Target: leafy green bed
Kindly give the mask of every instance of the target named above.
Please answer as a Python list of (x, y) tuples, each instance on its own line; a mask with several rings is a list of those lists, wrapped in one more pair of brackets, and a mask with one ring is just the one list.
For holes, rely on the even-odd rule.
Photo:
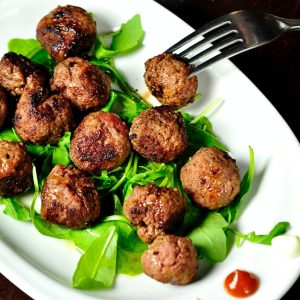
[[(163, 187), (168, 186), (175, 187), (184, 195), (188, 208), (182, 225), (176, 234), (188, 236), (192, 241), (198, 251), (199, 259), (205, 257), (215, 262), (219, 262), (225, 259), (228, 253), (228, 239), (231, 234), (238, 237), (237, 241), (245, 240), (256, 243), (270, 245), (273, 237), (285, 232), (290, 224), (286, 222), (278, 223), (267, 235), (257, 235), (253, 232), (245, 235), (241, 233), (232, 224), (237, 220), (241, 205), (250, 189), (254, 174), (254, 152), (250, 146), (249, 150), (250, 156), (248, 170), (241, 181), (241, 192), (227, 207), (214, 211), (209, 211), (195, 207), (183, 190), (179, 178), (180, 169), (187, 159), (201, 147), (208, 146), (214, 146), (228, 152), (227, 148), (214, 133), (212, 124), (206, 116), (207, 110), (205, 110), (196, 118), (186, 113), (182, 113), (186, 125), (189, 141), (188, 149), (180, 159), (172, 163), (156, 163), (146, 160), (133, 151), (130, 156), (122, 166), (112, 171), (102, 171), (101, 175), (92, 177), (100, 193), (103, 206), (111, 206), (112, 214), (101, 218), (97, 224), (90, 228), (82, 230), (74, 230), (46, 222), (40, 216), (35, 209), (35, 204), (45, 179), (55, 164), (72, 165), (69, 154), (69, 149), (71, 133), (67, 132), (61, 139), (57, 145), (49, 145), (43, 146), (26, 143), (27, 150), (34, 158), (33, 174), (34, 180), (34, 195), (30, 207), (25, 206), (21, 195), (13, 198), (4, 197), (0, 200), (4, 206), (3, 213), (19, 221), (32, 222), (35, 227), (41, 234), (55, 238), (71, 240), (82, 254), (73, 276), (72, 287), (86, 289), (108, 288), (113, 286), (117, 274), (135, 275), (142, 272), (140, 257), (147, 247), (137, 236), (136, 230), (122, 214), (122, 204), (131, 193), (135, 186), (153, 183)], [(127, 82), (121, 73), (115, 68), (113, 57), (117, 55), (123, 55), (140, 47), (142, 43), (144, 35), (139, 14), (122, 25), (118, 31), (99, 35), (89, 60), (109, 75), (119, 88), (111, 91), (110, 98), (102, 111), (118, 113), (122, 119), (126, 121), (129, 126), (135, 116), (144, 110), (150, 107), (144, 100)], [(55, 66), (54, 62), (48, 54), (35, 39), (12, 39), (8, 45), (8, 50), (26, 56), (36, 63), (44, 65), (51, 75)], [(0, 133), (0, 140), (21, 141), (14, 129), (7, 128)]]

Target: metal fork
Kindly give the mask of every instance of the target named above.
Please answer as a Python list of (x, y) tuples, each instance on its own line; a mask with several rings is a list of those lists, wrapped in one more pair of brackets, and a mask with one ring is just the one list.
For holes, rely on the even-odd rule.
[(192, 66), (191, 75), (194, 75), (211, 65), (223, 59), (231, 57), (251, 49), (264, 45), (273, 41), (283, 34), (290, 31), (300, 30), (300, 19), (287, 19), (278, 17), (273, 15), (258, 11), (250, 10), (242, 10), (230, 13), (210, 22), (198, 29), (175, 44), (165, 51), (175, 54), (179, 58), (184, 60)]

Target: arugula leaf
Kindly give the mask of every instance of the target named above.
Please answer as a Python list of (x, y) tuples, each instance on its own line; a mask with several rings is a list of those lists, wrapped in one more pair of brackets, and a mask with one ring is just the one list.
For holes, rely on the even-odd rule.
[(5, 206), (5, 208), (3, 211), (3, 213), (15, 219), (16, 220), (25, 222), (27, 221), (31, 221), (30, 213), (28, 208), (25, 206), (23, 202), (15, 198), (11, 197), (12, 198), (2, 197), (2, 202)]
[[(144, 35), (144, 31), (142, 27), (140, 15), (137, 14), (125, 23), (121, 25), (121, 27), (118, 31), (107, 34), (103, 34), (98, 36), (98, 43), (96, 43), (95, 51), (95, 55), (97, 59), (115, 56), (117, 55), (126, 53), (135, 49), (141, 46), (143, 41)], [(113, 38), (109, 47), (106, 46), (106, 38)]]
[(6, 129), (1, 132), (0, 133), (0, 141), (5, 140), (5, 141), (14, 142), (20, 142), (21, 140), (21, 139), (16, 133), (14, 129), (14, 128), (10, 129)]
[(227, 238), (225, 234), (224, 229), (228, 224), (221, 214), (214, 212), (210, 212), (204, 220), (202, 224), (197, 227), (188, 234), (188, 236), (192, 241), (198, 252), (202, 254), (213, 261), (222, 261), (226, 258), (227, 254)]
[(128, 97), (137, 102), (142, 102), (145, 106), (145, 110), (147, 108), (146, 107), (150, 107), (145, 101), (143, 97), (138, 94), (130, 85), (121, 74), (113, 65), (108, 63), (108, 62), (100, 60), (92, 59), (90, 62), (96, 65), (105, 72), (114, 80), (115, 80), (120, 88)]
[(230, 204), (224, 208), (220, 209), (219, 212), (226, 219), (229, 224), (237, 220), (240, 211), (241, 205), (243, 202), (246, 196), (249, 192), (250, 191), (254, 176), (255, 166), (254, 152), (252, 148), (250, 146), (249, 148), (249, 153), (250, 157), (249, 162), (249, 167), (241, 182), (240, 188), (240, 192)]
[(123, 239), (119, 239), (118, 247), (117, 264), (117, 274), (135, 275), (139, 274), (143, 272), (141, 264), (141, 257), (143, 253), (147, 250), (148, 246), (139, 239), (136, 233), (136, 230), (133, 230), (127, 238)]
[(54, 64), (55, 64), (48, 52), (44, 49), (43, 49), (38, 41), (34, 39), (26, 39), (14, 38), (16, 39), (11, 39), (8, 43), (8, 50), (15, 53), (20, 54), (30, 59), (35, 63), (40, 64), (44, 66), (51, 72), (53, 71)]
[(119, 198), (116, 194), (113, 194), (114, 206), (114, 214), (117, 215), (123, 215), (123, 207)]
[(144, 36), (144, 32), (142, 27), (140, 15), (137, 14), (130, 19), (126, 23), (122, 24), (120, 31), (115, 35), (113, 37), (110, 49), (116, 51), (121, 52), (125, 52), (136, 49), (137, 47), (141, 46)]
[(54, 165), (59, 164), (66, 165), (70, 165), (71, 163), (71, 161), (69, 153), (70, 142), (71, 136), (71, 132), (66, 132), (62, 138), (61, 138), (56, 147), (53, 147), (53, 153), (52, 162)]
[(35, 227), (41, 234), (52, 237), (60, 239), (70, 239), (70, 235), (71, 229), (61, 226), (48, 222), (44, 221), (40, 216), (35, 210), (35, 205), (37, 198), (39, 194), (39, 188), (37, 176), (36, 168), (33, 164), (33, 169), (32, 174), (33, 172), (34, 193), (33, 198), (30, 209), (30, 213), (31, 219)]
[(114, 282), (116, 273), (117, 255), (117, 245), (118, 237), (117, 230), (115, 226), (109, 226), (106, 231), (101, 234), (98, 238), (93, 241), (91, 245), (88, 249), (85, 254), (82, 255), (79, 261), (72, 280), (72, 287), (83, 289), (108, 288), (112, 286)]
[(116, 111), (120, 116), (128, 122), (131, 123), (135, 117), (139, 115), (141, 112), (150, 107), (146, 105), (146, 104), (140, 101), (136, 101), (129, 97), (125, 94), (121, 92), (117, 91), (113, 91), (118, 97), (118, 99), (121, 103), (121, 107)]
[[(216, 147), (221, 150), (226, 151), (228, 151), (227, 147), (219, 141), (219, 139), (214, 135), (208, 131), (201, 129), (197, 126), (193, 125), (195, 124), (188, 123), (187, 125), (186, 123), (186, 128), (189, 140), (189, 144), (190, 148), (188, 150), (196, 152), (200, 147)], [(209, 130), (213, 130), (211, 129), (209, 128)]]
[(237, 235), (238, 239), (237, 240), (237, 245), (239, 246), (243, 245), (241, 241), (248, 241), (254, 243), (266, 245), (271, 245), (272, 243), (272, 239), (277, 236), (284, 234), (288, 229), (289, 227), (289, 223), (287, 222), (279, 222), (274, 226), (268, 234), (264, 235), (258, 235), (253, 231), (247, 234), (244, 234), (235, 229), (229, 228), (227, 229)]

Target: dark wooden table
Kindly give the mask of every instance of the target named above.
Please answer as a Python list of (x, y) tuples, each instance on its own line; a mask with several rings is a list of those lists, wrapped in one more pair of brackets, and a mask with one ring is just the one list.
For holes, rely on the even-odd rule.
[[(300, 108), (299, 110), (300, 94), (300, 32), (295, 32), (270, 44), (259, 49), (250, 51), (232, 59), (232, 60), (256, 85), (272, 103), (284, 118), (300, 141), (300, 129), (299, 120)], [(173, 12), (189, 24), (195, 28), (199, 27), (209, 21), (222, 15), (235, 10), (244, 9), (257, 9), (288, 18), (296, 18), (300, 19), (300, 0), (203, 0), (155, 0)], [(3, 276), (0, 273), (0, 300), (26, 300), (31, 299)], [(298, 280), (283, 299), (297, 299), (300, 294), (300, 280)]]

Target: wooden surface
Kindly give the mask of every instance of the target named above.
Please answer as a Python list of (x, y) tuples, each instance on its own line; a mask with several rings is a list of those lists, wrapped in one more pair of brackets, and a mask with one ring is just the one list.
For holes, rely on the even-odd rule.
[[(300, 88), (300, 32), (294, 32), (262, 48), (245, 53), (232, 59), (232, 60), (255, 84), (274, 105), (300, 140), (299, 114)], [(209, 21), (222, 15), (235, 10), (250, 8), (264, 11), (288, 18), (296, 18), (300, 19), (300, 0), (191, 0), (156, 0), (161, 4), (173, 12), (189, 24), (195, 28), (199, 27)], [(0, 300), (26, 300), (31, 299), (11, 283), (4, 276), (0, 275)], [(283, 299), (297, 299), (300, 294), (300, 281), (299, 279)]]

